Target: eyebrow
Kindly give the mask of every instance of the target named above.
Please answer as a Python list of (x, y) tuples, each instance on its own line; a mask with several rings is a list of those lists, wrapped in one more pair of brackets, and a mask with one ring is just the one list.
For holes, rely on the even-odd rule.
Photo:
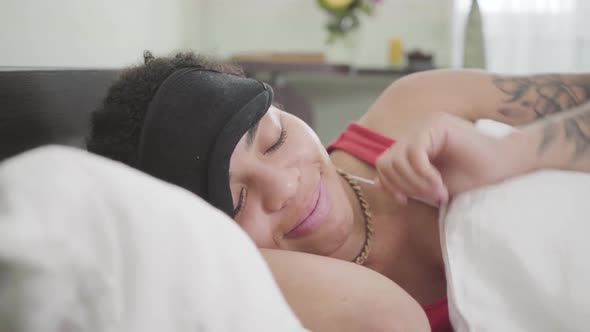
[(259, 126), (260, 121), (259, 121), (249, 128), (246, 134), (246, 148), (249, 150), (251, 147), (256, 136)]

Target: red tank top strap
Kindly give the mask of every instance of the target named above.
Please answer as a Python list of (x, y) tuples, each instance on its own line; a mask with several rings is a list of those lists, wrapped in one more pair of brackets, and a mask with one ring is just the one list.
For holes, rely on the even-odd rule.
[[(329, 153), (335, 150), (342, 150), (363, 161), (370, 165), (374, 166), (379, 155), (386, 151), (391, 145), (395, 143), (395, 140), (355, 123), (350, 123), (342, 133), (332, 142), (326, 147)], [(428, 318), (432, 332), (452, 332), (453, 330), (449, 317), (447, 296), (446, 296), (433, 303), (422, 306)]]
[(450, 321), (448, 307), (448, 301), (445, 295), (444, 297), (431, 304), (425, 305), (421, 305), (426, 314), (429, 321), (430, 326), (432, 332), (454, 332)]
[(342, 133), (332, 142), (326, 147), (329, 153), (337, 149), (342, 150), (371, 165), (375, 165), (376, 159), (380, 155), (395, 142), (395, 140), (355, 123), (350, 123)]

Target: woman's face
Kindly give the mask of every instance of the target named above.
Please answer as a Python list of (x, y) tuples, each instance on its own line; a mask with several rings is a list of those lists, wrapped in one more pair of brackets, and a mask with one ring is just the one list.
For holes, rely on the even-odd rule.
[(353, 213), (338, 174), (320, 140), (310, 127), (297, 117), (272, 106), (262, 119), (241, 138), (232, 155), (230, 162), (230, 186), (236, 214), (235, 220), (261, 248), (292, 250), (329, 256), (341, 246), (352, 232), (353, 226)]

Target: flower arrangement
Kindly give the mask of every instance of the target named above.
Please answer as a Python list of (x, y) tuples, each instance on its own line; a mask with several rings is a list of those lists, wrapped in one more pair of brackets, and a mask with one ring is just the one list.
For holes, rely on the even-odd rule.
[(376, 5), (380, 3), (383, 0), (317, 0), (320, 7), (326, 11), (329, 16), (326, 28), (329, 34), (327, 42), (330, 44), (344, 37), (352, 31), (358, 29), (359, 25), (359, 14), (373, 15)]

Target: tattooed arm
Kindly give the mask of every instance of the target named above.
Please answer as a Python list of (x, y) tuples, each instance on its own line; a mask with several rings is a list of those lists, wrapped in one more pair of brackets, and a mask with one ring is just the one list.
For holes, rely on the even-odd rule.
[(522, 157), (524, 165), (529, 165), (529, 170), (548, 168), (577, 171), (590, 172), (590, 103), (586, 103), (564, 113), (549, 116), (528, 126), (508, 137), (509, 143), (522, 150)]
[(539, 119), (580, 105), (590, 100), (590, 74), (551, 74), (520, 76), (501, 76), (478, 70), (432, 70), (409, 75), (398, 80), (388, 87), (372, 106), (360, 122), (368, 127), (397, 138), (407, 134), (427, 120), (432, 113), (442, 112), (454, 115), (466, 120), (473, 121), (484, 118), (495, 120), (515, 126), (525, 125)]
[(400, 140), (377, 160), (377, 169), (379, 183), (397, 199), (402, 203), (406, 203), (408, 197), (414, 197), (430, 203), (445, 202), (452, 195), (519, 175), (542, 169), (557, 169), (584, 172), (590, 172), (590, 102), (566, 112), (549, 115), (503, 138), (495, 138), (482, 134), (470, 123), (457, 117), (446, 114), (442, 114), (432, 117), (423, 128), (415, 131), (411, 136)]
[(584, 74), (549, 74), (526, 77), (510, 77), (494, 76), (493, 83), (504, 96), (497, 107), (498, 117), (509, 123), (524, 124), (564, 111), (572, 109), (590, 100), (590, 75)]
[[(444, 201), (450, 195), (542, 168), (555, 168), (567, 170), (590, 171), (590, 103), (590, 75), (584, 74), (504, 77), (473, 70), (438, 70), (411, 75), (397, 81), (388, 88), (360, 121), (365, 126), (396, 138), (397, 142), (379, 158), (376, 165), (378, 178), (383, 187), (402, 202), (408, 197), (415, 197), (430, 202)], [(528, 125), (503, 140), (481, 135), (469, 121), (486, 118), (514, 125)]]

